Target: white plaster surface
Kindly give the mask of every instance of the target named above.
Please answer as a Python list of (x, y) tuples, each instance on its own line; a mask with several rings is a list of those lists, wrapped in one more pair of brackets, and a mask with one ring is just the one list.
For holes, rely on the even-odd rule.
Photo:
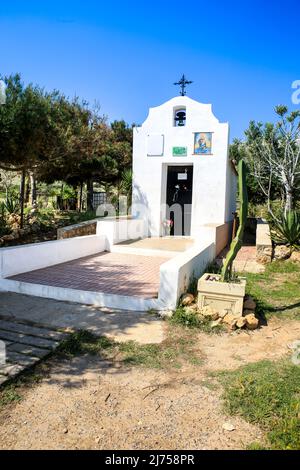
[(48, 286), (4, 279), (0, 279), (0, 286), (4, 292), (12, 292), (39, 297), (64, 301), (68, 301), (88, 305), (93, 305), (97, 307), (103, 307), (134, 311), (144, 312), (150, 310), (150, 309), (159, 310), (163, 309), (163, 306), (158, 299), (145, 299), (131, 296), (127, 296), (79, 290), (60, 287)]
[(105, 250), (105, 236), (87, 236), (85, 237), (79, 237), (70, 239), (53, 241), (41, 243), (25, 245), (0, 249), (0, 278), (4, 278), (23, 273), (51, 266), (94, 254), (99, 253)]
[(106, 240), (105, 248), (109, 252), (113, 246), (124, 241), (131, 240), (135, 240), (140, 238), (144, 238), (146, 235), (145, 221), (142, 219), (133, 219), (124, 217), (126, 218), (114, 219), (105, 219), (97, 222), (97, 230), (96, 232), (98, 236), (104, 236)]
[(175, 309), (182, 294), (187, 291), (191, 282), (194, 278), (197, 279), (205, 270), (207, 266), (215, 258), (215, 246), (213, 243), (208, 245), (204, 243), (192, 248), (161, 265), (160, 270), (160, 282), (159, 299), (162, 305), (163, 304), (165, 309)]
[[(149, 236), (159, 236), (163, 234), (162, 222), (165, 218), (165, 214), (161, 212), (161, 205), (166, 203), (166, 186), (168, 166), (181, 165), (193, 165), (194, 169), (193, 184), (193, 197), (191, 235), (194, 239), (199, 237), (200, 226), (211, 223), (223, 224), (233, 219), (232, 214), (235, 210), (236, 176), (228, 157), (229, 123), (220, 123), (213, 114), (211, 105), (199, 103), (187, 97), (176, 97), (160, 106), (150, 109), (148, 117), (142, 126), (134, 128), (133, 159), (133, 217), (142, 218), (147, 222)], [(212, 155), (193, 155), (194, 149), (194, 132), (213, 132)], [(147, 145), (150, 135), (159, 135), (164, 134), (164, 156), (148, 156)], [(186, 106), (186, 127), (175, 127), (173, 122), (174, 110)], [(188, 148), (187, 157), (173, 157), (172, 150), (175, 146)]]

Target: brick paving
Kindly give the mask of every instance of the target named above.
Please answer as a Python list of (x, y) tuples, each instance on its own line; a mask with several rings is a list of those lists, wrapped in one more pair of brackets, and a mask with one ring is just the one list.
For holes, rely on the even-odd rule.
[[(265, 267), (256, 261), (256, 246), (243, 246), (238, 253), (233, 265), (234, 270), (237, 272), (261, 273), (265, 271)], [(217, 261), (220, 265), (228, 252), (228, 248), (226, 248), (219, 256)]]
[(168, 260), (168, 258), (157, 256), (147, 256), (116, 253), (102, 253), (94, 255), (38, 270), (11, 277), (10, 279), (29, 283), (67, 288), (86, 291), (98, 292), (145, 298), (153, 298), (157, 297), (159, 286), (159, 275), (160, 265)]
[[(61, 341), (66, 338), (67, 334), (54, 330), (33, 326), (19, 322), (1, 318), (0, 319), (0, 345), (1, 349), (0, 364), (0, 386), (18, 375), (26, 369), (35, 365), (42, 359), (46, 357), (55, 350)], [(3, 347), (5, 344), (5, 350)]]

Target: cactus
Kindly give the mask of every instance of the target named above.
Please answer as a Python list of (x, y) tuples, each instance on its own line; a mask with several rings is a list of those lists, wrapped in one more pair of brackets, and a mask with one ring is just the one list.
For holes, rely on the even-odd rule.
[(221, 275), (222, 282), (231, 280), (232, 274), (232, 268), (233, 262), (237, 255), (242, 245), (244, 231), (247, 219), (248, 211), (248, 196), (246, 182), (246, 166), (245, 161), (241, 160), (238, 165), (238, 174), (239, 196), (240, 205), (239, 212), (239, 227), (236, 236), (233, 240), (231, 244), (230, 248), (225, 260)]

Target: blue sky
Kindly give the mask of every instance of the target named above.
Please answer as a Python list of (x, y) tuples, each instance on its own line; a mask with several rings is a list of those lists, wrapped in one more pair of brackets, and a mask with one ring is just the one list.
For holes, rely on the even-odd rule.
[(156, 106), (179, 93), (173, 84), (184, 73), (195, 83), (189, 87), (188, 96), (204, 103), (212, 103), (215, 115), (222, 121), (229, 121), (231, 126), (231, 138), (240, 137), (251, 119), (265, 121), (274, 119), (274, 105), (286, 103), (292, 110), (297, 108), (291, 101), (291, 83), (300, 78), (299, 40), (300, 2), (291, 0), (275, 1), (194, 1), (190, 0), (112, 1), (56, 1), (15, 1), (0, 4), (0, 74), (21, 73), (25, 83), (34, 82), (50, 90), (55, 88), (72, 97), (76, 94), (92, 103), (97, 101), (109, 119), (124, 119), (128, 122), (143, 123), (150, 106)]

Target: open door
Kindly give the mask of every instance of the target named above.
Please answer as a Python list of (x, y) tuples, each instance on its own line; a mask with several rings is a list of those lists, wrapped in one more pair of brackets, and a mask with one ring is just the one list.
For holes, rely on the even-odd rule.
[[(173, 224), (171, 231), (171, 236), (190, 236), (191, 232), (192, 201), (193, 187), (193, 165), (188, 165), (186, 166), (169, 166), (167, 176), (167, 193), (166, 202), (170, 209), (170, 219), (172, 220)], [(176, 210), (176, 205), (177, 205), (182, 209), (180, 211)], [(179, 216), (181, 220), (177, 220)]]

